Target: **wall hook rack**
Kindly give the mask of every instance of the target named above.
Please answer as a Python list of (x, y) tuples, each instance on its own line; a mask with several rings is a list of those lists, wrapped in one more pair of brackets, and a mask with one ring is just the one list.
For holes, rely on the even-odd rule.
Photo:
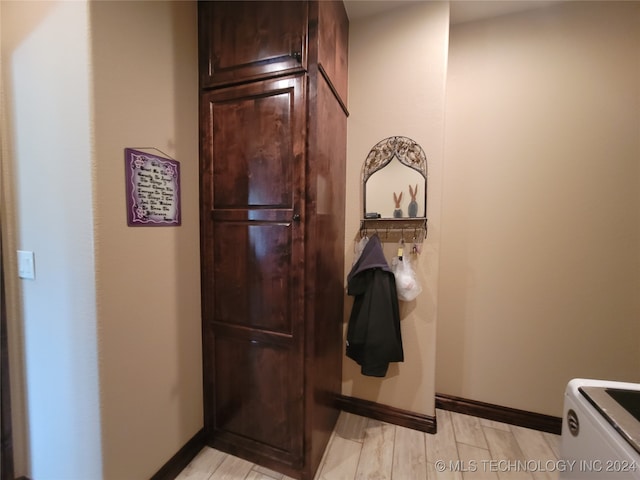
[(376, 218), (374, 219), (361, 219), (360, 228), (360, 236), (363, 237), (377, 232), (382, 241), (399, 241), (405, 238), (405, 234), (412, 234), (411, 240), (415, 243), (422, 243), (427, 237), (427, 218)]

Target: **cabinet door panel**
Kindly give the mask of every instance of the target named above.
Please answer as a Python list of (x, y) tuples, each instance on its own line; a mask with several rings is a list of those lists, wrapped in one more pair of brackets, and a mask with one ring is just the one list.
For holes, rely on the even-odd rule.
[(214, 226), (214, 277), (225, 281), (216, 281), (214, 285), (214, 318), (216, 322), (240, 325), (288, 334), (292, 334), (290, 305), (291, 301), (290, 295), (292, 290), (291, 279), (292, 225), (266, 222), (216, 222)]
[(202, 82), (204, 86), (216, 86), (253, 80), (280, 73), (284, 74), (304, 70), (306, 63), (307, 3), (299, 1), (261, 1), (247, 2), (225, 1), (199, 2), (200, 42)]
[(212, 104), (213, 128), (213, 154), (217, 160), (213, 165), (213, 178), (214, 208), (244, 208), (253, 207), (292, 208), (292, 168), (295, 162), (291, 137), (292, 133), (291, 112), (295, 101), (294, 92), (290, 87), (283, 90), (267, 91), (255, 96), (248, 96)]
[(245, 453), (259, 453), (288, 465), (300, 465), (303, 452), (303, 420), (304, 356), (303, 352), (304, 296), (304, 239), (306, 123), (305, 76), (267, 80), (205, 92), (202, 97), (201, 173), (203, 284), (206, 426), (211, 441)]
[(215, 401), (216, 405), (215, 418), (216, 430), (233, 442), (234, 436), (240, 441), (247, 439), (286, 457), (299, 455), (301, 449), (299, 440), (302, 414), (302, 392), (294, 364), (297, 360), (291, 349), (284, 346), (246, 338), (218, 335), (215, 344), (216, 383), (215, 390)]

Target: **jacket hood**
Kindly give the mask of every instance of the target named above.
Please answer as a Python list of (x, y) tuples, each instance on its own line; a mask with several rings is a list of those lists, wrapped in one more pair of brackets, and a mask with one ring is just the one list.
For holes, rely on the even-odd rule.
[(380, 268), (385, 271), (391, 272), (383, 252), (382, 245), (378, 235), (374, 234), (369, 240), (365, 246), (360, 257), (353, 267), (346, 280), (349, 281), (355, 276), (363, 271), (376, 268)]

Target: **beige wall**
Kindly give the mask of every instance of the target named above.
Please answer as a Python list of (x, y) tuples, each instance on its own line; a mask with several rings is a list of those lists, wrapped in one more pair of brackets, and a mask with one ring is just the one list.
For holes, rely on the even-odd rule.
[[(362, 215), (361, 181), (362, 167), (369, 150), (382, 139), (396, 135), (411, 137), (422, 146), (427, 156), (429, 172), (427, 215), (429, 219), (429, 233), (421, 254), (415, 260), (424, 291), (415, 301), (401, 304), (401, 322), (405, 359), (403, 363), (392, 364), (385, 379), (361, 376), (359, 365), (349, 358), (343, 358), (343, 394), (426, 415), (434, 415), (435, 336), (442, 170), (443, 161), (444, 105), (449, 15), (448, 4), (439, 2), (422, 2), (386, 13), (353, 21), (350, 25), (349, 64), (349, 103), (347, 167), (346, 256), (345, 272), (350, 271), (354, 256), (354, 243), (359, 237), (359, 222)], [(393, 257), (397, 242), (385, 243), (385, 252), (389, 261)], [(345, 308), (345, 329), (353, 299), (347, 296)]]
[[(91, 2), (95, 121), (95, 181), (96, 268), (102, 414), (104, 478), (108, 479), (149, 478), (203, 426), (200, 314), (198, 190), (198, 139), (197, 26), (195, 2)], [(182, 226), (178, 227), (127, 227), (125, 212), (124, 147), (155, 147), (179, 161), (181, 169)]]
[(640, 382), (640, 251), (640, 2), (569, 2), (550, 8), (452, 27), (447, 88), (445, 167), (439, 293), (436, 391), (556, 416), (561, 415), (564, 388), (569, 379), (580, 376)]
[[(9, 299), (16, 474), (37, 478), (149, 478), (203, 426), (202, 412), (198, 208), (198, 158), (196, 2), (4, 2), (0, 3), (2, 28), (2, 170), (2, 220), (6, 243)], [(182, 227), (127, 228), (125, 212), (124, 147), (156, 147), (181, 162)], [(14, 250), (18, 248), (36, 251), (36, 281), (17, 280)]]

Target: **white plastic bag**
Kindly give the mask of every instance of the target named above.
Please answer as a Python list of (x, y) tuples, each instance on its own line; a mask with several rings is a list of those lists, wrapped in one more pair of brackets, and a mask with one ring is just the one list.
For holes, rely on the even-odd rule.
[(369, 240), (369, 237), (365, 235), (357, 242), (356, 243), (354, 247), (354, 253), (353, 266), (357, 262), (361, 255), (365, 247)]
[(396, 283), (396, 288), (399, 299), (405, 301), (412, 301), (421, 293), (422, 288), (407, 256), (394, 258), (393, 267)]

